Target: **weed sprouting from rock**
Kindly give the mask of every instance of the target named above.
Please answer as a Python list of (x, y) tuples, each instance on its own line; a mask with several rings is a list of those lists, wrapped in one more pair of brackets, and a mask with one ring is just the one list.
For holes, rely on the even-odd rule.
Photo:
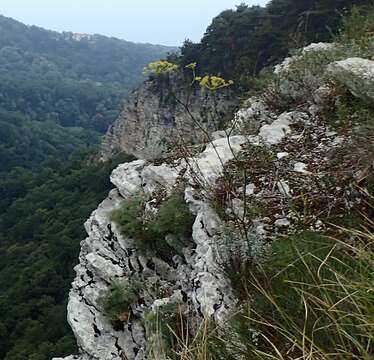
[(162, 202), (159, 209), (147, 206), (147, 202), (143, 197), (139, 196), (124, 200), (120, 209), (114, 211), (112, 215), (112, 220), (116, 223), (124, 237), (133, 239), (137, 248), (144, 253), (160, 257), (165, 260), (170, 261), (174, 255), (182, 253), (182, 249), (187, 246), (191, 237), (194, 218), (183, 198), (183, 194), (174, 194)]

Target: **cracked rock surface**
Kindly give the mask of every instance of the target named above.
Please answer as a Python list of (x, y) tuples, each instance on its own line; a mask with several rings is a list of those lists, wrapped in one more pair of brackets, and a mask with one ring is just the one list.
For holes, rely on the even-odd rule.
[[(197, 199), (191, 176), (187, 170), (188, 166), (185, 159), (172, 166), (164, 164), (156, 166), (141, 160), (121, 165), (112, 172), (111, 181), (116, 187), (92, 214), (85, 226), (88, 236), (81, 244), (80, 263), (75, 267), (76, 275), (69, 297), (68, 312), (68, 320), (75, 334), (81, 354), (79, 359), (144, 359), (146, 352), (146, 336), (142, 318), (144, 314), (144, 300), (134, 305), (133, 312), (137, 315), (119, 331), (114, 329), (110, 322), (103, 314), (97, 301), (100, 296), (110, 285), (113, 281), (138, 276), (166, 285), (170, 290), (170, 298), (179, 296), (181, 292), (187, 295), (199, 315), (204, 316), (212, 316), (218, 320), (234, 307), (236, 302), (225, 279), (218, 273), (214, 258), (214, 250), (212, 245), (219, 234), (220, 219), (206, 202)], [(185, 188), (185, 200), (196, 217), (192, 231), (193, 246), (185, 251), (184, 257), (168, 263), (160, 259), (148, 259), (143, 257), (136, 247), (136, 243), (131, 239), (123, 238), (114, 223), (110, 220), (112, 211), (118, 208), (123, 200), (141, 192), (150, 195), (159, 188), (172, 189), (182, 173), (187, 184)], [(217, 139), (195, 158), (188, 159), (188, 163), (194, 164), (205, 181), (212, 182), (222, 173), (223, 165), (233, 158), (233, 153), (240, 151), (244, 138), (237, 136), (230, 138)], [(148, 308), (161, 299), (147, 292), (144, 296)]]

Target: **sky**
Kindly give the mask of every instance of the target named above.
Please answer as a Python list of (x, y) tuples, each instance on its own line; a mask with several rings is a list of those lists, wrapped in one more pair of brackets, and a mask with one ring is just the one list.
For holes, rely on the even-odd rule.
[(264, 5), (268, 0), (0, 0), (0, 14), (13, 18), (29, 25), (36, 25), (48, 29), (59, 31), (70, 31), (79, 33), (100, 34), (137, 42), (144, 42), (167, 45), (180, 46), (186, 38), (196, 41), (200, 40), (211, 20), (223, 10), (233, 8), (242, 2), (251, 5)]

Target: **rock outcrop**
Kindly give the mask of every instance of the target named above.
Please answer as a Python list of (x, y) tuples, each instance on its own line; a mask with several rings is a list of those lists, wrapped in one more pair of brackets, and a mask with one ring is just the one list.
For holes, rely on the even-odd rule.
[(374, 102), (374, 61), (366, 59), (356, 58), (349, 58), (344, 60), (335, 62), (329, 65), (329, 71), (332, 77), (346, 86), (351, 93), (365, 101), (372, 103)]
[[(325, 212), (331, 213), (336, 208), (351, 207), (347, 194), (347, 183), (344, 176), (337, 175), (336, 179), (330, 180), (342, 165), (337, 154), (343, 151), (350, 140), (349, 133), (340, 134), (332, 130), (320, 113), (323, 109), (324, 96), (329, 96), (330, 92), (321, 90), (327, 85), (322, 82), (312, 97), (301, 106), (279, 113), (270, 109), (262, 99), (252, 97), (235, 116), (231, 128), (214, 134), (214, 139), (192, 155), (155, 164), (143, 159), (120, 165), (110, 176), (115, 188), (92, 215), (85, 225), (88, 236), (82, 243), (79, 264), (75, 269), (77, 274), (69, 296), (68, 319), (77, 339), (80, 355), (64, 359), (97, 360), (146, 359), (151, 344), (145, 321), (146, 312), (163, 304), (185, 304), (196, 319), (211, 318), (219, 322), (236, 309), (237, 299), (229, 281), (220, 270), (219, 258), (231, 253), (224, 240), (225, 226), (212, 205), (209, 193), (229, 173), (237, 176), (245, 170), (248, 174), (240, 187), (235, 180), (223, 205), (226, 219), (240, 219), (250, 235), (245, 239), (236, 236), (235, 230), (230, 230), (231, 244), (253, 258), (265, 256), (269, 242), (278, 236), (297, 232), (300, 222), (315, 232), (329, 226), (322, 221)], [(141, 193), (147, 200), (147, 207), (156, 213), (160, 194), (165, 198), (176, 190), (183, 190), (184, 198), (195, 218), (192, 230), (191, 243), (171, 259), (167, 260), (143, 254), (134, 239), (124, 237), (112, 219), (111, 214), (126, 199)], [(168, 134), (165, 129), (178, 122), (178, 129), (185, 128), (185, 115), (160, 108), (160, 100), (155, 94), (149, 95), (149, 84), (132, 96), (122, 118), (112, 128), (106, 139), (105, 157), (110, 155), (118, 147), (124, 151), (151, 158), (163, 149), (158, 142)], [(114, 281), (124, 281), (130, 278), (142, 279), (144, 285), (131, 307), (132, 316), (115, 329), (104, 313), (98, 300)], [(310, 197), (309, 209), (300, 216), (294, 211), (307, 193)], [(247, 213), (251, 203), (263, 205), (263, 211), (250, 217)], [(195, 109), (207, 95), (202, 92), (193, 100)], [(163, 290), (162, 295), (152, 290), (156, 286)], [(145, 125), (144, 119), (154, 119)], [(173, 119), (170, 124), (165, 119), (169, 117)], [(276, 71), (288, 71), (284, 68)]]
[(203, 88), (193, 87), (189, 84), (187, 79), (183, 80), (179, 77), (171, 76), (167, 81), (155, 80), (146, 82), (130, 95), (120, 116), (109, 129), (103, 140), (101, 154), (101, 159), (105, 160), (117, 153), (131, 154), (143, 159), (153, 159), (158, 157), (181, 139), (185, 142), (191, 142), (198, 143), (206, 141), (206, 134), (219, 129), (224, 123), (230, 120), (238, 102), (230, 91), (223, 89), (213, 92)]
[[(119, 166), (112, 174), (111, 179), (116, 188), (92, 215), (85, 225), (89, 237), (82, 242), (80, 264), (75, 268), (77, 275), (70, 292), (68, 310), (69, 322), (76, 336), (81, 353), (81, 359), (144, 359), (146, 351), (146, 335), (141, 319), (146, 308), (151, 308), (157, 299), (145, 288), (139, 301), (132, 309), (137, 318), (126, 324), (120, 331), (114, 330), (110, 322), (103, 314), (97, 301), (104, 290), (115, 280), (131, 277), (143, 277), (150, 286), (155, 282), (168, 289), (170, 299), (182, 302), (190, 299), (198, 313), (219, 318), (235, 305), (235, 300), (229, 289), (229, 285), (222, 275), (217, 274), (212, 246), (218, 234), (220, 220), (208, 204), (195, 198), (192, 183), (185, 188), (185, 198), (196, 218), (192, 235), (194, 246), (186, 250), (183, 259), (176, 256), (170, 264), (158, 259), (144, 258), (132, 240), (123, 238), (111, 219), (111, 212), (119, 206), (122, 200), (140, 192), (152, 196), (160, 187), (172, 190), (177, 180), (187, 168), (187, 164), (182, 161), (177, 166), (162, 166), (147, 165), (145, 161), (141, 160)], [(208, 181), (214, 181), (222, 172), (222, 164), (233, 158), (233, 151), (238, 151), (241, 144), (245, 142), (245, 137), (235, 137), (230, 139), (230, 145), (227, 139), (217, 140), (196, 158), (190, 159)], [(193, 182), (189, 176), (185, 175), (187, 181)]]

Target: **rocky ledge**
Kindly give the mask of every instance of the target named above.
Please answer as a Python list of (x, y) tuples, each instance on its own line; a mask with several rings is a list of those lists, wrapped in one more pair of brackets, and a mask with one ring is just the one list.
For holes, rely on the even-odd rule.
[[(337, 154), (347, 150), (351, 142), (350, 133), (341, 134), (332, 129), (322, 114), (331, 99), (326, 84), (322, 82), (314, 91), (314, 95), (301, 105), (279, 114), (259, 97), (249, 99), (233, 120), (229, 130), (213, 133), (214, 141), (207, 143), (193, 155), (175, 159), (156, 165), (143, 159), (123, 164), (113, 171), (111, 180), (115, 188), (92, 215), (85, 225), (88, 236), (81, 244), (81, 252), (69, 298), (68, 311), (68, 320), (76, 336), (80, 354), (65, 359), (95, 360), (146, 359), (150, 339), (144, 321), (146, 312), (162, 304), (175, 303), (187, 304), (197, 320), (208, 316), (219, 322), (235, 309), (237, 302), (229, 281), (219, 269), (217, 262), (217, 247), (222, 245), (223, 223), (209, 199), (208, 190), (218, 185), (228, 170), (234, 173), (243, 159), (249, 164), (247, 182), (230, 190), (230, 198), (225, 210), (227, 216), (238, 216), (247, 222), (251, 237), (250, 251), (253, 256), (266, 251), (267, 244), (278, 235), (297, 231), (300, 220), (290, 203), (299, 201), (303, 194), (309, 193), (326, 204), (320, 213), (314, 209), (302, 219), (303, 224), (318, 232), (327, 226), (322, 219), (324, 211), (332, 211), (337, 207), (350, 207), (352, 196), (348, 183), (339, 171), (342, 165)], [(141, 193), (147, 198), (147, 206), (157, 212), (160, 194), (166, 197), (177, 188), (183, 190), (184, 198), (195, 218), (192, 230), (191, 244), (183, 249), (183, 254), (179, 254), (168, 260), (143, 255), (134, 240), (123, 236), (111, 218), (113, 210), (118, 209), (124, 200)], [(103, 312), (97, 299), (117, 280), (125, 280), (130, 278), (142, 278), (145, 284), (131, 308), (132, 316), (115, 329)], [(253, 202), (265, 204), (270, 211), (249, 218), (246, 214), (246, 205)], [(122, 133), (136, 131), (140, 142), (145, 140), (137, 130), (139, 118), (132, 124), (129, 118), (122, 125)], [(141, 110), (138, 103), (137, 112), (144, 110), (144, 116), (149, 116), (154, 106), (144, 102)], [(266, 161), (259, 164), (255, 161), (259, 152), (272, 155), (265, 157)], [(151, 289), (156, 283), (158, 288), (164, 289), (161, 295)], [(336, 182), (330, 183), (332, 172), (336, 175)], [(373, 71), (373, 63), (364, 63)], [(289, 70), (278, 68), (277, 72), (285, 72)], [(369, 81), (367, 77), (361, 81)]]

